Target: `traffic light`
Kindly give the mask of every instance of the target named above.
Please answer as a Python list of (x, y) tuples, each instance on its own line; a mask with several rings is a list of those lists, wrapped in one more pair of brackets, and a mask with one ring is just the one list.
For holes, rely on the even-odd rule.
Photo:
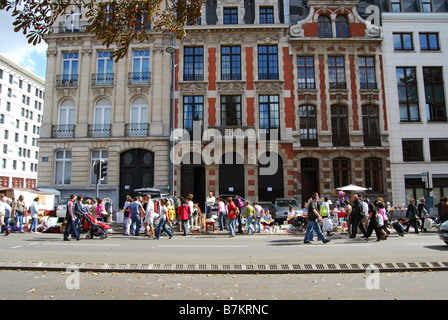
[(95, 160), (97, 161), (94, 161), (93, 167), (93, 171), (96, 176), (98, 176), (99, 170), (100, 161), (99, 160)]
[(107, 175), (107, 168), (108, 162), (104, 160), (101, 160), (100, 169), (100, 179), (103, 180)]

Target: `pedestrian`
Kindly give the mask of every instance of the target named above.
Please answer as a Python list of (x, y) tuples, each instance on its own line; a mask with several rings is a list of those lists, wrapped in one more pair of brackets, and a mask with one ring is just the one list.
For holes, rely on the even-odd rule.
[(123, 207), (123, 227), (125, 230), (125, 235), (130, 235), (130, 228), (131, 222), (130, 213), (130, 209), (129, 207), (132, 200), (131, 196), (127, 195), (126, 198), (126, 200)]
[(212, 206), (215, 204), (216, 200), (214, 196), (212, 191), (210, 191), (208, 197), (206, 197), (206, 205), (205, 207), (206, 219), (210, 219), (212, 212)]
[(226, 214), (225, 204), (222, 198), (220, 196), (217, 201), (218, 203), (218, 212), (219, 230), (222, 231), (223, 231), (225, 226)]
[(4, 197), (3, 200), (5, 207), (5, 214), (4, 221), (5, 225), (1, 227), (1, 232), (6, 231), (7, 228), (8, 230), (8, 226), (11, 226), (11, 230), (15, 224), (10, 222), (16, 221), (12, 219), (11, 220), (12, 206), (12, 199), (8, 198), (9, 197)]
[(347, 229), (349, 236), (351, 235), (350, 224), (351, 214), (352, 210), (352, 206), (350, 204), (349, 200), (346, 199), (342, 201), (345, 206), (346, 213), (345, 217), (347, 225)]
[(313, 239), (314, 231), (315, 231), (317, 235), (319, 240), (321, 240), (324, 244), (330, 242), (331, 240), (326, 238), (321, 231), (318, 221), (322, 223), (322, 219), (317, 208), (318, 199), (315, 195), (312, 197), (312, 201), (308, 204), (308, 224), (304, 239), (304, 243), (308, 243)]
[(185, 236), (187, 235), (188, 223), (189, 217), (191, 213), (190, 211), (190, 207), (188, 205), (187, 201), (183, 198), (181, 198), (181, 204), (178, 208), (177, 214), (178, 213), (182, 228), (183, 232), (183, 236)]
[(96, 219), (99, 221), (104, 221), (104, 218), (107, 213), (106, 213), (103, 202), (103, 199), (99, 198), (100, 199), (97, 199), (96, 215)]
[(155, 238), (155, 234), (154, 227), (153, 222), (154, 224), (155, 208), (154, 203), (151, 197), (151, 195), (146, 195), (145, 199), (146, 203), (146, 207), (144, 213), (143, 222), (145, 229), (145, 236), (150, 237), (153, 239)]
[(242, 199), (235, 195), (234, 204), (239, 210), (238, 209), (239, 214), (237, 215), (238, 227), (238, 233), (243, 233), (242, 226), (242, 219), (241, 221), (242, 215), (242, 208), (244, 207), (244, 203)]
[(139, 236), (139, 232), (141, 225), (141, 217), (143, 213), (143, 208), (140, 202), (140, 198), (136, 195), (133, 202), (129, 205), (131, 220), (131, 231), (133, 236)]
[(355, 238), (359, 228), (363, 234), (364, 238), (366, 235), (366, 230), (363, 223), (363, 207), (362, 203), (357, 194), (352, 195), (352, 205), (349, 222), (349, 235), (350, 238)]
[(22, 195), (20, 195), (13, 208), (13, 215), (15, 218), (15, 219), (19, 225), (19, 231), (20, 233), (24, 233), (23, 229), (24, 223), (24, 215), (26, 211), (26, 206), (24, 202), (24, 196)]
[(228, 221), (230, 234), (229, 237), (235, 237), (236, 221), (237, 217), (240, 213), (238, 208), (234, 203), (231, 197), (226, 198), (227, 203), (227, 207)]
[(442, 223), (448, 220), (448, 210), (447, 197), (442, 197), (439, 206), (439, 215), (440, 223)]
[(377, 206), (377, 212), (382, 216), (383, 220), (383, 225), (381, 228), (383, 232), (384, 239), (388, 238), (387, 237), (390, 233), (387, 228), (389, 221), (386, 210), (386, 206), (382, 198), (378, 198), (376, 206)]
[[(82, 195), (78, 195), (76, 200), (74, 203), (74, 213), (77, 219), (76, 220), (74, 224), (75, 224), (75, 227), (79, 234), (81, 233), (81, 221), (83, 217), (85, 211), (83, 205), (82, 200), (83, 202), (83, 197)], [(73, 238), (75, 236), (72, 230), (72, 234)]]
[(31, 223), (30, 232), (33, 233), (38, 233), (37, 231), (39, 207), (39, 197), (36, 197), (30, 207)]
[(330, 218), (330, 208), (329, 201), (328, 197), (324, 197), (323, 200), (319, 213), (323, 220), (322, 230), (327, 232), (327, 236), (331, 235), (333, 230), (333, 224)]
[(4, 200), (5, 196), (4, 194), (0, 194), (0, 226), (4, 227), (6, 233), (5, 236), (8, 236), (10, 233), (5, 222), (6, 208)]
[(187, 226), (188, 224), (188, 229), (191, 229), (193, 225), (192, 223), (193, 219), (194, 211), (194, 204), (192, 200), (193, 199), (193, 195), (191, 194), (189, 194), (186, 198), (187, 203), (190, 209), (190, 216)]
[(246, 200), (246, 211), (247, 229), (247, 233), (249, 234), (253, 234), (255, 233), (255, 229), (252, 225), (254, 217), (254, 209), (248, 200), (247, 202)]
[(423, 232), (427, 232), (427, 230), (428, 229), (424, 228), (424, 223), (425, 221), (429, 216), (425, 202), (425, 198), (423, 197), (419, 199), (419, 203), (417, 207), (417, 213), (421, 221), (421, 231)]
[(406, 217), (409, 221), (407, 222), (409, 222), (405, 230), (406, 233), (408, 233), (411, 225), (413, 226), (416, 234), (419, 234), (417, 222), (418, 218), (418, 213), (417, 208), (415, 204), (416, 202), (414, 198), (411, 198), (409, 202), (406, 213)]
[(176, 220), (176, 215), (175, 208), (172, 201), (168, 199), (167, 202), (167, 207), (169, 218), (171, 225), (174, 225), (174, 223)]
[(159, 240), (162, 230), (166, 232), (168, 235), (170, 240), (173, 236), (174, 236), (167, 226), (167, 224), (170, 225), (171, 223), (169, 219), (168, 210), (166, 206), (167, 202), (167, 200), (165, 199), (161, 199), (160, 204), (160, 211), (158, 226), (157, 230), (156, 237), (155, 239)]
[(254, 219), (255, 231), (256, 233), (260, 233), (261, 231), (261, 219), (263, 211), (263, 208), (257, 203), (259, 202), (255, 202), (253, 203), (254, 211)]
[(376, 215), (377, 217), (377, 212), (374, 205), (371, 203), (368, 204), (369, 208), (369, 215), (365, 224), (367, 228), (367, 230), (365, 234), (361, 239), (367, 241), (370, 236), (372, 235), (374, 229), (377, 237), (378, 238), (374, 241), (380, 241), (382, 237), (382, 230), (380, 225), (379, 227), (377, 220)]
[(74, 230), (74, 234), (76, 239), (79, 241), (80, 239), (80, 235), (75, 227), (76, 216), (74, 212), (74, 202), (76, 198), (76, 194), (71, 194), (70, 197), (69, 201), (67, 202), (66, 217), (67, 224), (64, 233), (64, 241), (70, 241), (69, 236), (70, 235), (72, 230)]
[(90, 213), (94, 218), (96, 215), (96, 214), (98, 203), (96, 198), (94, 198), (93, 200), (92, 198), (92, 203), (90, 209)]

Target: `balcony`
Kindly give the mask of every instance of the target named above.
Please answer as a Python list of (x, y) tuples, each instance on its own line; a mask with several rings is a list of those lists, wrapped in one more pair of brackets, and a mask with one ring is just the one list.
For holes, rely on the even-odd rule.
[(64, 124), (60, 125), (52, 125), (51, 136), (53, 138), (73, 138), (74, 134), (75, 125), (73, 124)]
[(94, 125), (88, 125), (88, 137), (110, 137), (111, 135), (111, 125), (109, 124), (96, 124)]
[(202, 74), (184, 74), (183, 77), (183, 81), (204, 81), (204, 75)]
[(330, 82), (329, 85), (329, 89), (347, 89), (347, 87), (346, 82)]
[(258, 80), (279, 80), (279, 74), (277, 73), (260, 73), (258, 76)]
[(132, 72), (128, 73), (128, 85), (150, 85), (151, 73), (149, 72)]
[(126, 124), (125, 125), (125, 136), (128, 137), (145, 137), (149, 136), (149, 130), (150, 124), (148, 123), (128, 123)]
[(56, 88), (77, 88), (78, 86), (78, 74), (64, 74), (60, 75), (56, 75)]
[(57, 33), (83, 33), (87, 32), (87, 28), (89, 24), (88, 20), (82, 20), (76, 19), (72, 22), (60, 22), (57, 28)]
[(91, 82), (92, 86), (113, 86), (114, 84), (114, 73), (93, 73), (92, 76)]

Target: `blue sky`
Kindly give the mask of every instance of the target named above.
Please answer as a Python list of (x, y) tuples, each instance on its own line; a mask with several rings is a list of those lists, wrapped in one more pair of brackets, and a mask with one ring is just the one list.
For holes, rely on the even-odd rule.
[(0, 13), (0, 54), (42, 78), (45, 79), (46, 69), (46, 54), (47, 46), (45, 42), (43, 41), (39, 44), (35, 46), (28, 44), (26, 36), (20, 32), (18, 33), (14, 32), (13, 24), (13, 19), (9, 13), (2, 10)]

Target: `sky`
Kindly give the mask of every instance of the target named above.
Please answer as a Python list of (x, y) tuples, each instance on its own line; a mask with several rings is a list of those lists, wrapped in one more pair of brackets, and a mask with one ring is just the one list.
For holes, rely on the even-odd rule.
[(0, 12), (0, 54), (31, 72), (44, 79), (45, 79), (46, 69), (46, 54), (47, 46), (45, 42), (43, 41), (35, 46), (28, 44), (26, 36), (22, 32), (14, 33), (13, 19), (10, 13), (2, 10)]

